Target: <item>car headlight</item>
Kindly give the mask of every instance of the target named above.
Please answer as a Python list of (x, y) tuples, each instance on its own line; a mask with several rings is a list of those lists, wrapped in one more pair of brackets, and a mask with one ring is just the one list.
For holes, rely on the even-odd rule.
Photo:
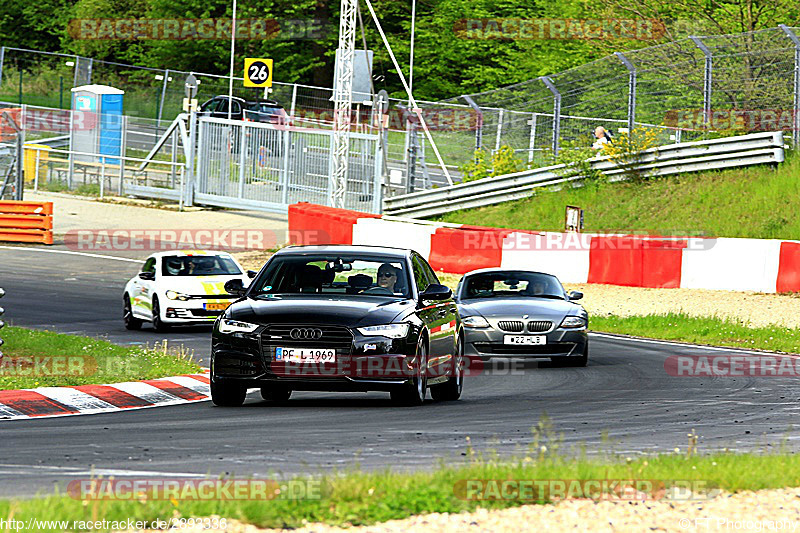
[(186, 301), (192, 298), (191, 296), (171, 290), (167, 290), (165, 294), (168, 299), (175, 300)]
[(255, 331), (260, 325), (228, 319), (221, 319), (219, 323), (219, 333), (236, 333), (238, 332), (247, 333)]
[(380, 325), (357, 328), (360, 333), (365, 336), (382, 336), (390, 338), (405, 338), (408, 334), (409, 328), (409, 324), (386, 324), (384, 325)]
[(486, 328), (491, 327), (487, 320), (483, 317), (479, 315), (465, 317), (462, 321), (463, 325), (470, 328)]
[(582, 317), (576, 316), (567, 316), (562, 322), (560, 326), (562, 328), (581, 328), (586, 327), (586, 321)]

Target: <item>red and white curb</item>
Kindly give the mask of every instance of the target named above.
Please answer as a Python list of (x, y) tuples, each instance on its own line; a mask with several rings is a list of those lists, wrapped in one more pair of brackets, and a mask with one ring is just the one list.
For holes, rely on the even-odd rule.
[(209, 377), (205, 374), (188, 374), (157, 379), (101, 385), (84, 385), (68, 387), (43, 387), (32, 389), (0, 391), (0, 420), (37, 418), (102, 413), (188, 403), (208, 400), (210, 395), (209, 386)]

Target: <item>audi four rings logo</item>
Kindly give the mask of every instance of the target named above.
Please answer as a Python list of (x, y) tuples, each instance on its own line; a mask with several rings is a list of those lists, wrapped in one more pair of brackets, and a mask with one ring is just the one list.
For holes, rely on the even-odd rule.
[(322, 336), (322, 330), (318, 328), (295, 328), (290, 331), (290, 337), (293, 339), (320, 339)]

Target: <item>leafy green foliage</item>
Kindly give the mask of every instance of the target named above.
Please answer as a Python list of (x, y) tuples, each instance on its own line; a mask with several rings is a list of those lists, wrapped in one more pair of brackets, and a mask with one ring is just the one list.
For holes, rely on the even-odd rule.
[(473, 160), (463, 165), (459, 169), (464, 175), (462, 181), (466, 182), (475, 180), (518, 172), (524, 170), (525, 166), (523, 162), (516, 158), (513, 148), (507, 145), (503, 145), (500, 149), (495, 151), (491, 156), (491, 163), (487, 162), (487, 153), (482, 149), (475, 150)]

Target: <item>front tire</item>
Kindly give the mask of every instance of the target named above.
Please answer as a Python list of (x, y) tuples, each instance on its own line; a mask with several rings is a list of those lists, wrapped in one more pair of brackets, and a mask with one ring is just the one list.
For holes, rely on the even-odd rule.
[(423, 338), (420, 338), (417, 347), (417, 364), (416, 375), (405, 384), (390, 392), (391, 399), (396, 403), (407, 406), (418, 406), (423, 404), (425, 399), (427, 388), (427, 348)]
[(235, 407), (240, 406), (244, 403), (247, 393), (247, 389), (239, 385), (233, 384), (224, 384), (212, 379), (210, 383), (210, 389), (212, 402), (217, 406), (226, 407)]
[(168, 331), (170, 328), (170, 326), (164, 323), (161, 318), (160, 309), (158, 298), (154, 296), (152, 300), (152, 316), (153, 314), (152, 322), (154, 330), (161, 333)]
[(123, 299), (123, 317), (125, 328), (128, 330), (138, 330), (141, 328), (143, 321), (139, 319), (134, 316), (132, 311), (132, 307), (129, 296), (126, 294)]
[(464, 360), (463, 347), (460, 337), (457, 342), (453, 374), (445, 383), (435, 385), (431, 387), (431, 395), (434, 401), (455, 401), (459, 399), (463, 390), (464, 368)]

